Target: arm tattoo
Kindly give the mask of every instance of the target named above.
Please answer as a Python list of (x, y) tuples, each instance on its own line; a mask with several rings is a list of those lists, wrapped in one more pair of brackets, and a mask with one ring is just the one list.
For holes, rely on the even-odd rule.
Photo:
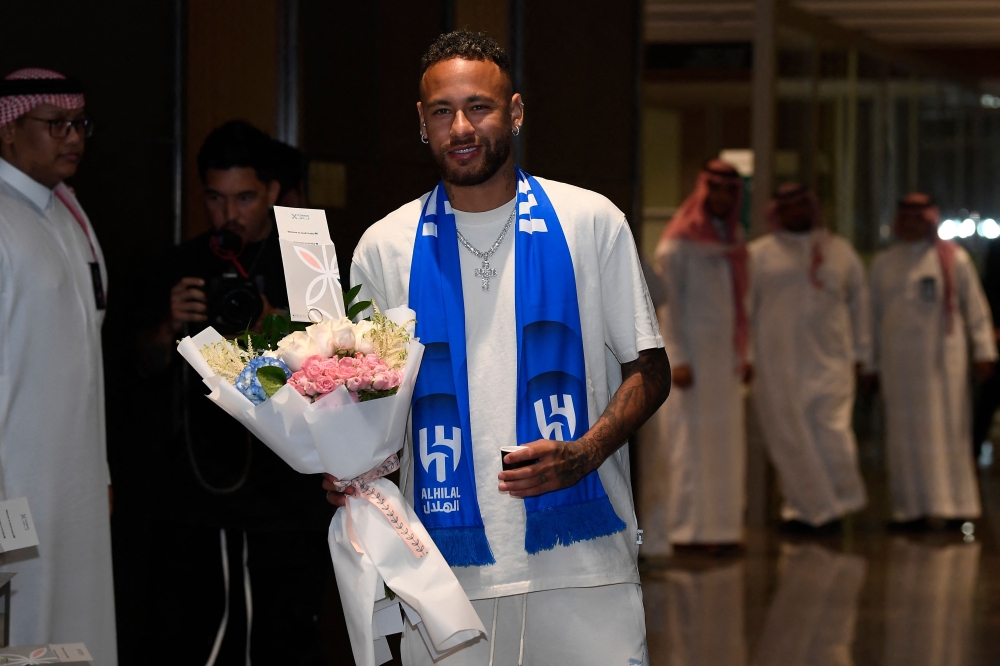
[(660, 348), (642, 351), (636, 360), (622, 365), (623, 382), (612, 398), (604, 412), (590, 430), (572, 446), (564, 446), (556, 454), (558, 475), (565, 481), (575, 481), (596, 468), (627, 440), (630, 434), (637, 429), (659, 408), (670, 392), (671, 378), (670, 365), (664, 350)]

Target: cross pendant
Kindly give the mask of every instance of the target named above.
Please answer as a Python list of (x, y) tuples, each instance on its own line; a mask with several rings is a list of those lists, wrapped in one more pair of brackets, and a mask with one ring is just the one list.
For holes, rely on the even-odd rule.
[(484, 259), (482, 262), (482, 268), (479, 269), (475, 269), (475, 276), (481, 278), (482, 291), (489, 291), (490, 283), (490, 279), (493, 277), (497, 277), (498, 273), (496, 269), (490, 267), (490, 262)]

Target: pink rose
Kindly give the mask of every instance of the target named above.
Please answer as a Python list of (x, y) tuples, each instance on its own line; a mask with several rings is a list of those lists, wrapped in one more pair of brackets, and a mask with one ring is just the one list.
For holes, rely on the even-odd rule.
[(336, 379), (333, 379), (334, 390), (345, 384), (345, 380), (338, 378), (334, 378)]
[(373, 376), (372, 384), (372, 388), (377, 391), (383, 391), (391, 388), (391, 376), (387, 373), (379, 373)]
[(350, 392), (356, 392), (363, 388), (361, 379), (356, 376), (346, 379), (345, 385)]
[(311, 356), (304, 361), (302, 367), (302, 371), (309, 380), (314, 381), (323, 374), (322, 366), (324, 359), (319, 356)]
[(361, 381), (363, 389), (367, 389), (371, 387), (373, 379), (373, 374), (365, 369), (360, 376)]
[(394, 386), (400, 386), (404, 378), (404, 374), (403, 370), (395, 370), (391, 372), (393, 372), (394, 376)]
[(314, 383), (317, 391), (324, 394), (331, 392), (336, 388), (335, 381), (333, 378), (323, 375), (322, 375), (316, 379)]

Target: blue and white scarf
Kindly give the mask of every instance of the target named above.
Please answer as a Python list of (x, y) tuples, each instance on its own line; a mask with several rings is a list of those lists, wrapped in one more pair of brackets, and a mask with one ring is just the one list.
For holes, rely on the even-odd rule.
[[(418, 516), (451, 566), (481, 566), (495, 563), (477, 502), (470, 417), (464, 304), (455, 218), (443, 185), (439, 184), (425, 202), (414, 245), (409, 286), (409, 305), (416, 313), (416, 335), (426, 347), (413, 398), (412, 425), (414, 436), (415, 482), (414, 503)], [(515, 302), (518, 355), (516, 429), (519, 446), (544, 438), (571, 442), (584, 434), (590, 427), (585, 360), (574, 269), (568, 244), (553, 206), (537, 180), (518, 169), (517, 216), (515, 231)], [(571, 487), (524, 500), (527, 514), (525, 550), (532, 554), (562, 545), (618, 533), (626, 524), (617, 516), (595, 470)]]

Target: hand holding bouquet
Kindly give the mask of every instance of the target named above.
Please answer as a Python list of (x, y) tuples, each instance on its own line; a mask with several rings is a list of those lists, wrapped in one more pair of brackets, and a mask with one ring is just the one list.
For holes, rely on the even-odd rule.
[(212, 391), (207, 397), (232, 416), (299, 473), (328, 473), (358, 490), (336, 514), (330, 526), (329, 541), (357, 664), (376, 666), (375, 651), (388, 652), (384, 638), (373, 631), (373, 611), (384, 581), (406, 605), (433, 653), (445, 652), (486, 632), (452, 571), (395, 485), (382, 477), (398, 468), (397, 451), (402, 448), (415, 381), (424, 347), (412, 337), (414, 312), (406, 308), (396, 308), (356, 324), (345, 318), (305, 326), (274, 315), (264, 320), (260, 334), (247, 332), (229, 341), (210, 328), (180, 342), (178, 349)]

